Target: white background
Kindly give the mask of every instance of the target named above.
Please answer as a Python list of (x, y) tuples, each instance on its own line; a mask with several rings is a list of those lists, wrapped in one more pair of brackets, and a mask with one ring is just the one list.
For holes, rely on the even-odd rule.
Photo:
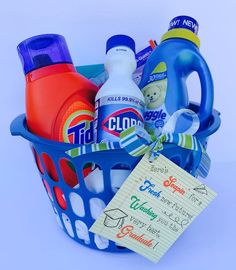
[[(235, 73), (236, 47), (235, 20), (236, 4), (235, 0), (213, 1), (184, 1), (132, 0), (108, 1), (74, 0), (6, 1), (0, 0), (0, 78), (1, 82), (0, 101), (0, 120), (1, 125), (0, 142), (1, 147), (0, 166), (0, 200), (3, 211), (0, 227), (0, 269), (54, 269), (89, 269), (99, 266), (95, 263), (100, 262), (99, 269), (142, 268), (152, 269), (156, 268), (163, 269), (209, 269), (210, 265), (217, 269), (232, 265), (234, 249), (233, 238), (230, 234), (234, 227), (229, 219), (236, 221), (235, 215), (229, 212), (236, 206), (235, 199), (233, 170), (236, 165), (235, 120), (236, 116), (235, 109), (236, 92), (235, 87)], [(113, 255), (94, 251), (81, 247), (72, 241), (59, 230), (52, 216), (51, 210), (39, 178), (27, 143), (19, 138), (11, 137), (9, 131), (10, 122), (18, 115), (25, 111), (24, 96), (24, 78), (21, 65), (16, 50), (17, 44), (28, 37), (45, 33), (57, 33), (65, 36), (75, 65), (103, 63), (105, 53), (105, 41), (113, 34), (127, 34), (134, 38), (137, 48), (142, 47), (151, 38), (159, 41), (161, 36), (167, 29), (169, 21), (174, 17), (183, 14), (193, 16), (198, 20), (200, 27), (201, 51), (211, 69), (215, 86), (215, 96), (214, 107), (221, 112), (222, 124), (220, 130), (211, 137), (208, 150), (212, 160), (212, 170), (206, 182), (219, 193), (218, 199), (199, 217), (162, 260), (159, 265), (154, 265), (138, 255)], [(200, 90), (197, 76), (192, 76), (188, 82), (190, 98), (194, 100), (200, 100)], [(216, 207), (222, 216), (220, 220), (216, 219)], [(196, 233), (201, 230), (201, 237)]]

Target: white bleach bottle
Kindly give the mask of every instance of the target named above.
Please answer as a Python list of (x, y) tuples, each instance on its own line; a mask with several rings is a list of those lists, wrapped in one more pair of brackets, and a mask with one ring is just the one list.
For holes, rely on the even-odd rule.
[(139, 88), (132, 79), (132, 75), (136, 69), (137, 65), (135, 57), (135, 43), (133, 39), (125, 35), (115, 35), (108, 39), (106, 46), (106, 53), (105, 68), (109, 74), (109, 78), (100, 89), (97, 94), (95, 100), (95, 116), (94, 129), (96, 142), (113, 141), (119, 141), (120, 132), (134, 125), (144, 126), (144, 120), (143, 116), (144, 112), (144, 97)]
[[(96, 142), (119, 141), (120, 132), (134, 125), (144, 126), (144, 97), (139, 88), (132, 79), (132, 75), (136, 69), (137, 65), (135, 57), (135, 43), (133, 39), (125, 35), (115, 35), (108, 39), (106, 46), (106, 53), (105, 68), (109, 75), (108, 79), (100, 89), (97, 94), (95, 100), (95, 117), (94, 126), (95, 140)], [(115, 193), (124, 181), (127, 178), (131, 171), (127, 164), (117, 164), (111, 171), (111, 183), (112, 189)], [(98, 167), (88, 176), (93, 188), (98, 192), (100, 191), (100, 187), (93, 184), (98, 182), (98, 176), (102, 174)], [(93, 174), (96, 181), (93, 181)]]

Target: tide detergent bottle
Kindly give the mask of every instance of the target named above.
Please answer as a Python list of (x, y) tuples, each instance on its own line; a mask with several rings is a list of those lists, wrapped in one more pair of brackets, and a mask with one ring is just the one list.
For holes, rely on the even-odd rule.
[[(27, 124), (30, 131), (35, 134), (45, 138), (63, 142), (79, 144), (86, 144), (94, 142), (93, 141), (94, 101), (98, 88), (88, 80), (76, 72), (65, 40), (63, 36), (54, 34), (46, 34), (29, 38), (20, 43), (17, 48), (24, 70), (26, 82), (26, 112)], [(65, 173), (71, 177), (68, 184), (72, 187), (76, 184), (73, 170), (70, 165), (63, 164)], [(49, 161), (47, 162), (52, 176), (56, 173), (54, 167), (50, 166)]]
[(143, 95), (138, 87), (132, 79), (132, 73), (136, 70), (135, 47), (135, 43), (133, 39), (125, 35), (116, 35), (108, 39), (106, 46), (106, 54), (105, 67), (109, 75), (109, 78), (99, 90), (95, 99), (95, 125), (94, 123), (96, 142), (109, 141), (119, 141), (119, 136), (122, 131), (134, 125), (144, 126), (143, 111), (144, 113), (144, 99)]
[[(200, 129), (206, 128), (209, 123), (213, 107), (213, 81), (207, 64), (199, 52), (200, 41), (197, 36), (198, 30), (198, 24), (196, 20), (188, 16), (178, 16), (171, 21), (169, 27), (168, 32), (163, 35), (160, 44), (153, 52), (147, 60), (139, 87), (141, 88), (145, 98), (145, 126), (149, 133), (153, 135), (157, 135), (172, 114), (176, 111), (182, 108), (189, 108), (188, 90), (186, 84), (186, 79), (192, 72), (197, 71), (201, 85), (201, 98), (200, 107), (198, 114), (200, 121)], [(184, 129), (179, 122), (178, 126), (180, 130)], [(187, 125), (187, 122), (182, 122), (182, 125)]]

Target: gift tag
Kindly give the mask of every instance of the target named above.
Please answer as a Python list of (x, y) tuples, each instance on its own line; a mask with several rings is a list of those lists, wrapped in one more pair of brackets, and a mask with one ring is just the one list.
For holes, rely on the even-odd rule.
[(205, 185), (162, 155), (158, 156), (153, 162), (149, 162), (147, 153), (138, 164), (116, 194), (90, 229), (90, 231), (107, 238), (140, 254), (152, 261), (157, 262), (191, 223), (207, 206), (215, 197), (216, 193), (210, 189)]

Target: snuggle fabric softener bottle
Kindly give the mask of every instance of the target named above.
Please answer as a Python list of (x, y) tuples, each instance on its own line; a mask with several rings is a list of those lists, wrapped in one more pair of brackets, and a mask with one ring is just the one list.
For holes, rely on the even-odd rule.
[[(198, 24), (196, 20), (188, 16), (179, 16), (171, 20), (168, 32), (163, 35), (160, 45), (155, 49), (148, 59), (145, 65), (143, 75), (139, 86), (143, 93), (145, 98), (145, 127), (150, 134), (154, 135), (158, 135), (160, 131), (171, 115), (176, 111), (182, 108), (189, 108), (188, 90), (186, 84), (186, 79), (192, 72), (197, 71), (201, 85), (201, 99), (200, 108), (198, 114), (200, 121), (200, 129), (206, 128), (209, 123), (213, 107), (213, 83), (210, 71), (205, 61), (199, 51), (200, 41), (197, 36), (198, 30)], [(181, 122), (176, 126), (182, 131), (184, 126), (188, 122)]]
[[(76, 72), (65, 40), (63, 36), (54, 34), (46, 34), (29, 38), (20, 43), (17, 48), (24, 70), (26, 82), (26, 111), (27, 125), (30, 131), (42, 137), (53, 140), (63, 142), (79, 144), (87, 144), (93, 142), (94, 99), (98, 89), (94, 84)], [(70, 178), (68, 184), (72, 187), (76, 185), (74, 171), (68, 163), (63, 165), (66, 175)], [(50, 161), (45, 163), (51, 175), (55, 177), (56, 172), (54, 166), (50, 166)]]
[(135, 43), (133, 39), (125, 35), (116, 35), (108, 39), (106, 46), (106, 56), (105, 67), (109, 74), (109, 78), (97, 93), (95, 103), (95, 137), (97, 142), (110, 141), (119, 141), (119, 136), (122, 131), (134, 125), (138, 125), (143, 126), (144, 124), (143, 114), (144, 110), (144, 98), (142, 93), (132, 79), (132, 75), (135, 70), (137, 65), (135, 57)]

